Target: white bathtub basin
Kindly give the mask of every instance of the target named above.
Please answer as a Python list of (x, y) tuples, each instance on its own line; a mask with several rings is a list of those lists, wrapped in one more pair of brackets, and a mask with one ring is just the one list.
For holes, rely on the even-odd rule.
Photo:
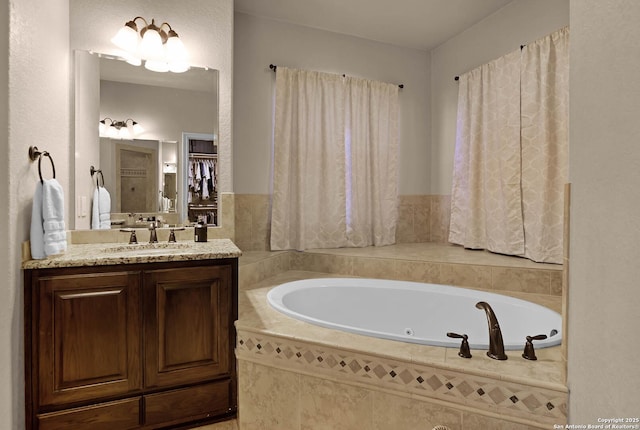
[(475, 307), (476, 302), (485, 301), (492, 306), (501, 327), (505, 350), (523, 349), (527, 337), (545, 333), (549, 338), (533, 342), (536, 349), (559, 345), (562, 339), (562, 323), (560, 314), (545, 307), (526, 301), (498, 294), (443, 285), (399, 281), (356, 278), (322, 278), (297, 281), (281, 284), (268, 292), (268, 301), (273, 308), (291, 317), (321, 326), (375, 337), (437, 346), (458, 347), (461, 340), (447, 337), (446, 332), (467, 334), (471, 349), (487, 349), (489, 344), (487, 317), (484, 311)]

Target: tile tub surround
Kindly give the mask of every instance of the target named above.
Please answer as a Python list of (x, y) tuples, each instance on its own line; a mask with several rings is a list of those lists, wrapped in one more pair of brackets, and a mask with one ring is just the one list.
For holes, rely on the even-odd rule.
[[(396, 232), (396, 239), (398, 243), (410, 243), (427, 242), (446, 243), (448, 238), (448, 232), (450, 216), (450, 195), (399, 195), (398, 200), (398, 216)], [(236, 232), (235, 241), (242, 250), (261, 251), (269, 250), (270, 232), (270, 194), (235, 194), (235, 228)]]
[(494, 254), (484, 251), (470, 251), (454, 245), (431, 243), (412, 243), (378, 247), (329, 249), (325, 250), (310, 250), (303, 252), (290, 252), (246, 251), (241, 259), (240, 283), (247, 285), (257, 282), (286, 270), (298, 270), (329, 273), (336, 275), (353, 276), (433, 283), (483, 289), (499, 292), (514, 292), (539, 294), (560, 297), (562, 293), (562, 266), (558, 265), (534, 263), (526, 259)]
[[(331, 270), (338, 269), (341, 276), (354, 276), (354, 269), (372, 270), (377, 263), (396, 264), (393, 274), (404, 272), (407, 278), (423, 276), (424, 270), (405, 271), (406, 264), (436, 264), (473, 265), (501, 264), (498, 268), (551, 271), (561, 273), (561, 267), (535, 264), (524, 260), (475, 252), (458, 252), (445, 245), (411, 244), (389, 249), (339, 250), (298, 253), (247, 252), (240, 260), (240, 315), (237, 325), (239, 337), (236, 353), (239, 360), (240, 427), (249, 428), (315, 428), (311, 404), (322, 404), (331, 409), (342, 410), (340, 404), (332, 404), (331, 399), (350, 389), (365, 405), (354, 404), (345, 419), (355, 419), (360, 423), (351, 427), (327, 424), (325, 428), (397, 428), (399, 423), (407, 423), (407, 428), (443, 423), (452, 428), (548, 428), (553, 424), (566, 422), (566, 403), (565, 366), (560, 347), (537, 350), (539, 360), (533, 363), (522, 359), (518, 351), (509, 352), (509, 361), (500, 362), (487, 358), (482, 351), (475, 351), (471, 361), (457, 357), (457, 349), (408, 344), (325, 329), (286, 317), (270, 308), (266, 300), (267, 290), (281, 283), (310, 277), (331, 276)], [(561, 311), (561, 298), (549, 288), (543, 293), (500, 291), (505, 294), (542, 304), (557, 311)], [(375, 407), (393, 401), (401, 410), (421, 412), (413, 418), (397, 415), (395, 409)], [(310, 398), (305, 393), (310, 384), (318, 388), (318, 398)], [(370, 427), (372, 413), (379, 416)], [(342, 257), (354, 258), (351, 262), (340, 261)], [(362, 265), (367, 258), (377, 261)], [(272, 385), (270, 378), (277, 378), (277, 385)], [(444, 421), (437, 419), (443, 415), (449, 418)]]

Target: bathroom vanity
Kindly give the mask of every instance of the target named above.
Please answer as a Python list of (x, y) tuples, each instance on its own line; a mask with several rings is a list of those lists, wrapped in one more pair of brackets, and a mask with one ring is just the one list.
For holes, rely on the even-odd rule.
[(51, 258), (24, 262), (26, 428), (35, 430), (82, 429), (151, 429), (235, 417), (237, 408), (237, 380), (234, 354), (235, 334), (233, 323), (237, 318), (237, 286), (239, 249), (229, 240), (222, 239), (201, 243), (186, 242), (141, 245), (103, 244), (71, 245), (65, 254)]

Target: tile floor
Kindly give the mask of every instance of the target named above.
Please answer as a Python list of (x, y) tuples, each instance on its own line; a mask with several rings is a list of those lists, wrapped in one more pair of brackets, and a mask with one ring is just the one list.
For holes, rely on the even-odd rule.
[(192, 429), (193, 430), (238, 430), (238, 425), (236, 419), (231, 420), (199, 427)]

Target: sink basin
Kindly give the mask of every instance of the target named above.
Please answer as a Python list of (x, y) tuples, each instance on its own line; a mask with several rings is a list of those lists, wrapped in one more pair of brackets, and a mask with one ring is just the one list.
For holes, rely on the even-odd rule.
[(102, 252), (108, 254), (125, 254), (129, 255), (133, 254), (148, 255), (153, 255), (169, 253), (174, 250), (188, 249), (191, 245), (187, 243), (154, 243), (150, 244), (133, 244), (113, 246), (102, 249)]

